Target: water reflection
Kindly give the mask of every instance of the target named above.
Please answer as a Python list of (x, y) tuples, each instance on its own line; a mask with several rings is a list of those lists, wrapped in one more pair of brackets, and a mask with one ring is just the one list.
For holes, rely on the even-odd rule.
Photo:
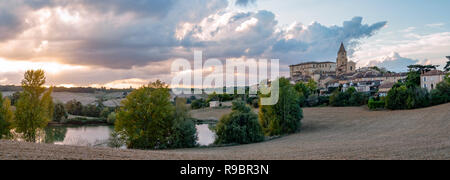
[[(62, 145), (87, 146), (111, 146), (110, 140), (112, 140), (111, 135), (114, 131), (114, 126), (83, 126), (79, 127), (67, 126), (61, 126), (59, 127), (47, 127), (45, 130), (45, 135), (44, 142), (47, 143)], [(207, 124), (203, 124), (201, 125), (196, 125), (197, 131), (198, 140), (198, 144), (202, 146), (206, 146), (214, 143), (215, 137), (215, 133), (211, 130), (213, 127)]]
[(198, 138), (197, 143), (201, 146), (205, 146), (213, 144), (215, 140), (215, 133), (210, 129), (212, 129), (209, 124), (202, 124), (196, 126), (197, 130), (197, 134)]

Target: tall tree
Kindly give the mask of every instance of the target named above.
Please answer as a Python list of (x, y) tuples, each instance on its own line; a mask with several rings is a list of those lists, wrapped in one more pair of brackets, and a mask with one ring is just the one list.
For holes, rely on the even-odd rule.
[(42, 86), (44, 85), (46, 80), (45, 76), (45, 72), (42, 70), (27, 70), (24, 76), (24, 80), (22, 80), (22, 87), (24, 91), (20, 94), (20, 98), (16, 104), (15, 121), (15, 128), (16, 132), (23, 134), (23, 138), (27, 141), (32, 142), (36, 142), (37, 132), (41, 130), (46, 127), (48, 123), (52, 119), (54, 110), (53, 112), (54, 107), (53, 102), (51, 95), (53, 88), (49, 88), (46, 92), (46, 88)]
[(290, 81), (285, 78), (281, 78), (276, 81), (279, 81), (279, 99), (278, 103), (272, 106), (260, 106), (259, 116), (259, 120), (265, 135), (270, 136), (286, 134), (291, 133), (298, 131), (301, 125), (301, 120), (303, 117), (303, 113), (299, 101), (300, 95), (290, 83)]
[(0, 139), (8, 138), (12, 135), (11, 134), (10, 132), (12, 128), (13, 116), (13, 112), (11, 108), (11, 103), (9, 99), (5, 98), (3, 98), (1, 92), (0, 93)]

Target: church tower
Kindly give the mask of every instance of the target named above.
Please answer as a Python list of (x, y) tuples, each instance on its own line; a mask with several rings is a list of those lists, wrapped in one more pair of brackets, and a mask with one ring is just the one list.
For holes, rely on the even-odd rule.
[(336, 76), (340, 76), (346, 73), (347, 73), (348, 62), (347, 53), (346, 51), (343, 43), (342, 42), (338, 53), (338, 54), (336, 62)]

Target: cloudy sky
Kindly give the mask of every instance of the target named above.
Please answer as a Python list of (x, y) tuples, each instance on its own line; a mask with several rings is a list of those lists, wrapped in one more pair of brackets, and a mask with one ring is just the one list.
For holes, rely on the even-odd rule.
[(0, 1), (0, 84), (19, 84), (25, 70), (41, 68), (47, 71), (49, 85), (78, 86), (93, 86), (122, 87), (137, 86), (159, 79), (171, 83), (170, 65), (174, 59), (181, 58), (193, 60), (193, 50), (202, 50), (206, 58), (217, 58), (223, 60), (231, 58), (259, 58), (280, 59), (280, 70), (282, 74), (288, 74), (288, 65), (309, 61), (335, 61), (337, 51), (342, 41), (347, 47), (351, 59), (357, 62), (359, 67), (370, 65), (379, 65), (395, 71), (403, 71), (405, 65), (418, 63), (443, 65), (446, 61), (445, 56), (450, 55), (450, 26), (448, 10), (450, 0), (398, 0), (394, 1), (384, 0), (373, 1), (365, 0), (285, 0), (281, 1), (273, 0), (134, 0), (16, 0), (12, 1)]

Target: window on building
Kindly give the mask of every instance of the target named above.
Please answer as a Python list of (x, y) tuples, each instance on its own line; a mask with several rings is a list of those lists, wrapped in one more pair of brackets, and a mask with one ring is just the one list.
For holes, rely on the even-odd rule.
[(424, 76), (423, 81), (426, 82), (427, 80), (426, 76), (425, 78)]

